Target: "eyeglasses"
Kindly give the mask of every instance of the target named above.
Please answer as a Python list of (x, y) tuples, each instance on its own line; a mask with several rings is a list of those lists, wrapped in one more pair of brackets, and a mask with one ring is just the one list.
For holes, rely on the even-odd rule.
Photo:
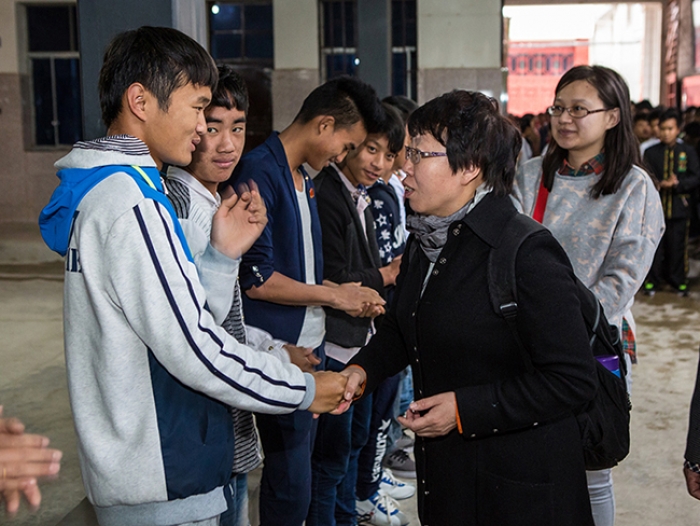
[(556, 117), (560, 117), (563, 113), (565, 111), (573, 118), (579, 119), (587, 116), (590, 114), (606, 111), (609, 109), (605, 108), (594, 110), (588, 110), (587, 108), (580, 106), (575, 106), (567, 108), (561, 107), (563, 106), (554, 105), (547, 108), (547, 113), (551, 116)]
[(406, 152), (406, 156), (409, 161), (414, 165), (419, 164), (422, 158), (441, 157), (446, 157), (448, 153), (444, 152), (427, 152), (408, 146), (405, 147)]

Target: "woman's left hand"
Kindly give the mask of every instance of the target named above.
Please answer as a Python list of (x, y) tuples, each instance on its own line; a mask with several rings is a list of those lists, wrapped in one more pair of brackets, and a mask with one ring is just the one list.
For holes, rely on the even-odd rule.
[(457, 419), (456, 415), (457, 407), (456, 396), (454, 392), (446, 392), (416, 401), (411, 403), (405, 417), (398, 417), (398, 421), (404, 426), (412, 430), (416, 435), (424, 437), (437, 437), (445, 435), (457, 427)]

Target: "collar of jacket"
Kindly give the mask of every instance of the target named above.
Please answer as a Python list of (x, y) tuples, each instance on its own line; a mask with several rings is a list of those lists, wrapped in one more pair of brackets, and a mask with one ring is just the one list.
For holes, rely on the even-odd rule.
[[(268, 147), (279, 166), (283, 168), (286, 175), (285, 180), (288, 187), (292, 192), (293, 196), (295, 191), (294, 180), (289, 167), (289, 162), (279, 136), (279, 132), (275, 131), (266, 139), (264, 144)], [(303, 165), (298, 168), (305, 182), (305, 192), (312, 198), (314, 193), (310, 193), (309, 177)]]
[(509, 196), (497, 196), (492, 192), (482, 198), (481, 202), (476, 205), (473, 210), (464, 217), (461, 221), (483, 241), (491, 247), (495, 247), (499, 245), (505, 225), (517, 212)]

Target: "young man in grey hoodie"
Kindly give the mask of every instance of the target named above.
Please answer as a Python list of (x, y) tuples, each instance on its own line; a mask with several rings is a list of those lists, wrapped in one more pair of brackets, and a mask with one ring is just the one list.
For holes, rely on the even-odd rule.
[(250, 221), (249, 204), (258, 199), (253, 191), (226, 199), (212, 220), (211, 243), (206, 247), (200, 278), (172, 206), (165, 195), (159, 173), (164, 164), (187, 165), (205, 129), (204, 112), (217, 79), (217, 70), (207, 52), (190, 38), (173, 29), (145, 27), (117, 35), (106, 51), (99, 83), (103, 119), (108, 128), (108, 137), (76, 144), (68, 155), (57, 162), (61, 183), (39, 219), (44, 239), (51, 248), (66, 256), (64, 313), (66, 358), (71, 405), (75, 421), (84, 485), (101, 525), (216, 525), (226, 505), (222, 489), (229, 479), (233, 456), (232, 420), (227, 406), (272, 413), (287, 413), (301, 408), (320, 413), (334, 409), (343, 397), (345, 378), (329, 373), (302, 373), (298, 368), (240, 344), (213, 320), (203, 284), (234, 275), (239, 254), (249, 242), (240, 226)]

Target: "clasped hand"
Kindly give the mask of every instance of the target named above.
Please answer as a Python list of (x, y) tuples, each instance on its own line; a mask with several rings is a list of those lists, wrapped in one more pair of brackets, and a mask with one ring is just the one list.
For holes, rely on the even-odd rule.
[[(24, 433), (25, 426), (17, 418), (0, 418), (0, 492), (4, 501), (8, 515), (14, 515), (19, 509), (22, 494), (34, 510), (39, 507), (41, 500), (41, 494), (37, 484), (37, 477), (54, 476), (60, 471), (61, 450), (48, 449), (49, 439), (43, 436)], [(2, 416), (2, 406), (0, 406), (0, 417)]]

